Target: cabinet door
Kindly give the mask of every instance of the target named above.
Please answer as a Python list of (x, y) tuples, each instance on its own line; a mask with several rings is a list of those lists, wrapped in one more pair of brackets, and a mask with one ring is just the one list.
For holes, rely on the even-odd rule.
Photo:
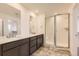
[(32, 55), (37, 49), (36, 45), (30, 48), (30, 55)]
[(38, 37), (37, 44), (37, 48), (40, 48), (43, 44), (43, 39), (42, 35)]
[(19, 47), (18, 47), (11, 49), (3, 52), (3, 56), (19, 56)]
[(32, 40), (30, 42), (30, 47), (36, 46), (36, 39)]
[(24, 43), (21, 47), (20, 45), (20, 56), (29, 56), (29, 43), (25, 44)]

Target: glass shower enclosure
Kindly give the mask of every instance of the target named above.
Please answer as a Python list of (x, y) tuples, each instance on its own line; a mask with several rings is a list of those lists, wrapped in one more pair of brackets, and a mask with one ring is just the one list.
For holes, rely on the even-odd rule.
[[(70, 46), (70, 18), (69, 20), (70, 16), (69, 14), (58, 14), (53, 16), (49, 19), (47, 20), (46, 21), (46, 38), (47, 42), (52, 46), (59, 48), (64, 48), (62, 47), (69, 48)], [(50, 44), (50, 43), (51, 43), (52, 44)]]

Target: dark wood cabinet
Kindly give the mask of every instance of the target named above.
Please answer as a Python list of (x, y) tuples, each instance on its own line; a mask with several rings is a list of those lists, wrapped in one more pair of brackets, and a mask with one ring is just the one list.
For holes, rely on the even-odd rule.
[(5, 51), (3, 51), (3, 56), (19, 56), (19, 47), (18, 47)]
[(10, 42), (3, 44), (0, 45), (0, 55), (3, 56), (28, 56), (33, 54), (36, 50), (42, 46), (43, 46), (43, 38), (44, 40), (43, 35), (38, 35), (33, 37), (27, 38), (26, 38), (15, 41)]
[(36, 44), (37, 40), (37, 36), (33, 37), (31, 37), (30, 40), (30, 46), (29, 44), (30, 48), (30, 55), (34, 52), (35, 52), (37, 48)]
[(3, 53), (2, 55), (5, 56), (25, 56), (29, 55), (29, 39), (25, 39), (27, 38), (16, 41), (7, 43), (2, 45), (2, 46), (3, 51), (2, 49)]
[(37, 49), (36, 45), (30, 48), (30, 55), (32, 55)]
[(37, 48), (41, 48), (39, 47), (43, 46), (43, 38), (44, 40), (43, 35), (39, 35), (37, 41)]
[(30, 48), (34, 46), (36, 46), (36, 39), (35, 39), (31, 41), (30, 39)]
[(20, 56), (29, 56), (29, 44), (28, 43), (26, 44), (22, 44), (24, 45), (20, 46), (20, 50), (19, 53), (20, 51)]
[(29, 37), (28, 39), (24, 39), (24, 40), (20, 42), (22, 43), (24, 43), (19, 46), (20, 57), (21, 56), (29, 56)]

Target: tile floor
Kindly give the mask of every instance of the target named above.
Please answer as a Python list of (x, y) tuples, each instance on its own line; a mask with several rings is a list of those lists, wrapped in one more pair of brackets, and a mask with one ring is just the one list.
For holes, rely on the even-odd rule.
[(34, 52), (32, 56), (70, 56), (70, 53), (68, 49), (53, 49), (45, 47), (43, 47), (39, 48), (35, 53)]

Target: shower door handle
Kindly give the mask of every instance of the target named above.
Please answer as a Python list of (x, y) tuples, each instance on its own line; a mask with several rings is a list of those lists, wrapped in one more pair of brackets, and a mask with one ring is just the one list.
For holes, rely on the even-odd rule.
[(69, 28), (63, 28), (67, 31), (69, 31)]
[(79, 32), (78, 31), (75, 35), (77, 38), (79, 36)]

